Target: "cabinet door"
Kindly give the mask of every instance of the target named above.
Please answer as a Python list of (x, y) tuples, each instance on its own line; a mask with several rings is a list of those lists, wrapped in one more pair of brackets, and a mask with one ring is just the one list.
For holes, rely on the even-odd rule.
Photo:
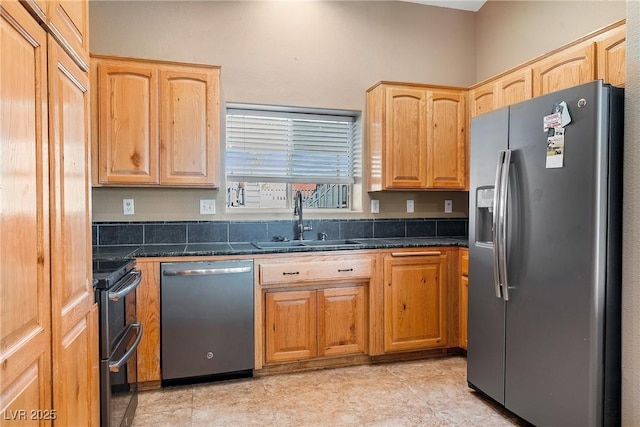
[(159, 184), (158, 163), (158, 78), (156, 69), (143, 63), (104, 60), (98, 63), (98, 103), (98, 107), (93, 114), (98, 114), (99, 132), (98, 140), (99, 152), (99, 182), (105, 184)]
[(534, 96), (538, 96), (591, 81), (595, 79), (595, 60), (596, 56), (595, 43), (590, 42), (579, 44), (575, 46), (561, 51), (534, 64), (533, 69)]
[(384, 260), (384, 346), (385, 352), (408, 350), (416, 350), (437, 347), (442, 347), (446, 345), (446, 307), (445, 286), (447, 282), (446, 271), (446, 255), (436, 256), (415, 256), (399, 257), (387, 256)]
[(460, 281), (460, 310), (459, 314), (460, 324), (460, 329), (459, 333), (460, 337), (460, 347), (467, 350), (468, 340), (468, 329), (467, 325), (468, 321), (468, 292), (469, 282), (467, 276), (461, 276)]
[(530, 99), (532, 98), (532, 71), (529, 67), (525, 69), (518, 70), (504, 76), (496, 82), (496, 108), (500, 108)]
[(62, 46), (83, 71), (89, 71), (89, 0), (47, 0), (47, 25), (52, 34), (57, 41)]
[(47, 61), (46, 34), (18, 1), (2, 1), (0, 15), (0, 91), (2, 98), (2, 112), (0, 116), (0, 344), (0, 389), (2, 417), (9, 417), (21, 410), (38, 409), (51, 409), (51, 325), (49, 258), (49, 231), (47, 101)]
[(358, 353), (364, 353), (366, 349), (366, 308), (367, 304), (365, 286), (356, 286), (355, 287), (337, 288), (318, 290), (318, 356), (327, 356)]
[(136, 301), (136, 312), (137, 320), (142, 324), (144, 332), (137, 351), (137, 378), (139, 382), (149, 382), (154, 381), (158, 382), (161, 380), (160, 359), (160, 262), (145, 262), (137, 261), (136, 267), (142, 272), (142, 280), (137, 290)]
[(459, 289), (459, 333), (460, 347), (466, 349), (468, 341), (468, 294), (468, 271), (469, 255), (467, 249), (461, 249), (459, 253), (460, 276)]
[(385, 188), (393, 189), (412, 188), (425, 188), (427, 184), (427, 148), (426, 109), (427, 93), (424, 89), (408, 87), (392, 87), (387, 87), (385, 105), (386, 116), (385, 120), (384, 173)]
[(469, 91), (470, 113), (472, 117), (491, 111), (497, 108), (497, 100), (495, 82), (490, 82), (490, 83), (480, 86)]
[(604, 34), (603, 38), (597, 41), (598, 78), (603, 80), (607, 83), (617, 86), (624, 87), (626, 78), (626, 26), (622, 25)]
[(92, 399), (98, 380), (98, 353), (93, 341), (97, 335), (97, 323), (93, 317), (94, 295), (91, 275), (91, 240), (89, 160), (89, 78), (53, 39), (49, 37), (49, 118), (51, 197), (50, 226), (52, 251), (51, 258), (53, 379), (54, 403), (58, 416), (57, 421), (64, 425), (98, 425), (97, 410)]
[(428, 95), (427, 150), (427, 166), (428, 176), (427, 183), (429, 188), (439, 188), (462, 189), (465, 185), (466, 169), (466, 94), (460, 90), (431, 90)]
[(216, 124), (218, 120), (218, 69), (195, 69), (183, 70), (179, 69), (163, 70), (160, 74), (160, 89), (161, 109), (160, 113), (161, 131), (161, 176), (160, 183), (164, 185), (203, 185), (212, 186), (217, 183), (218, 157), (218, 128)]
[(266, 362), (277, 362), (308, 359), (317, 356), (317, 331), (316, 291), (285, 291), (281, 292), (268, 292), (265, 296), (265, 328)]

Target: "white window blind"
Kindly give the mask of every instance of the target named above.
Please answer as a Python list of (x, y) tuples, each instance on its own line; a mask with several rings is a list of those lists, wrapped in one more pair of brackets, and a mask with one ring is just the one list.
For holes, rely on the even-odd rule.
[(226, 176), (229, 181), (305, 183), (330, 184), (352, 184), (359, 173), (361, 161), (360, 134), (354, 112), (342, 112), (342, 114), (332, 114), (317, 110), (298, 112), (286, 111), (282, 108), (275, 107), (271, 110), (264, 108), (243, 108), (233, 107), (227, 109), (226, 132)]

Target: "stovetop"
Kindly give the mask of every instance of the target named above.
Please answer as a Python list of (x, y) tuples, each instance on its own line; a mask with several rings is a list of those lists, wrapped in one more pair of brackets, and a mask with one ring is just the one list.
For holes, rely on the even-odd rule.
[(109, 289), (125, 275), (134, 268), (135, 262), (134, 260), (121, 260), (117, 261), (109, 260), (93, 260), (93, 271), (94, 287), (102, 289)]

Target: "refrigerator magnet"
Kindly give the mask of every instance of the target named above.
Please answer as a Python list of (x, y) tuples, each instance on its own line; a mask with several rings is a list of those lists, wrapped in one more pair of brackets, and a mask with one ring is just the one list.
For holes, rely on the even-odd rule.
[(572, 121), (566, 101), (562, 101), (559, 105), (560, 111), (559, 111), (561, 116), (560, 119), (560, 126), (563, 128), (568, 125)]
[(553, 130), (553, 135), (547, 137), (546, 164), (546, 168), (563, 168), (564, 146), (564, 128), (560, 127), (555, 127)]

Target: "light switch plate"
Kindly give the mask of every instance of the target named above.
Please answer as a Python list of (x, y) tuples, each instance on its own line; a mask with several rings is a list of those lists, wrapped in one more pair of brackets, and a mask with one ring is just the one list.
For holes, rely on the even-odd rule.
[(211, 215), (215, 214), (215, 200), (213, 199), (201, 199), (200, 202), (200, 214), (203, 215)]
[(445, 200), (444, 208), (444, 212), (447, 213), (452, 213), (452, 200)]
[(380, 205), (379, 200), (373, 199), (371, 201), (371, 213), (379, 213), (380, 209)]
[(123, 214), (126, 215), (134, 215), (134, 199), (123, 199)]
[(414, 211), (414, 200), (407, 200), (406, 203), (406, 207), (407, 213), (413, 213)]

